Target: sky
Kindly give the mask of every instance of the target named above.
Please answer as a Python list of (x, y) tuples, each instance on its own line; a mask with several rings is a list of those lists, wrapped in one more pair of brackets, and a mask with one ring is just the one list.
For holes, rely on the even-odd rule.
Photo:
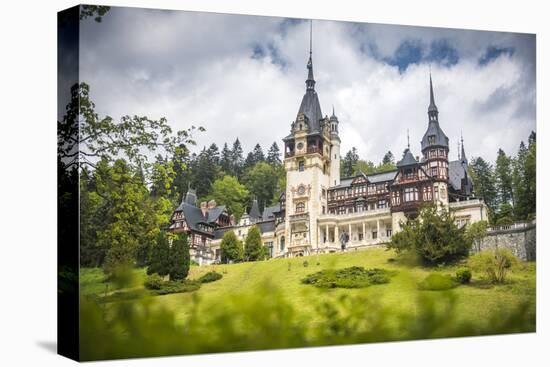
[[(90, 19), (82, 20), (80, 38), (80, 79), (90, 85), (90, 93), (99, 114), (119, 118), (124, 115), (144, 115), (154, 119), (165, 117), (174, 129), (185, 129), (192, 125), (205, 127), (206, 131), (195, 135), (197, 151), (214, 142), (221, 148), (226, 141), (230, 146), (238, 136), (246, 153), (258, 142), (265, 152), (274, 141), (283, 149), (282, 138), (288, 135), (305, 90), (306, 65), (309, 54), (309, 20), (269, 17), (127, 8), (112, 8), (100, 24)], [(429, 74), (431, 70), (440, 125), (450, 140), (450, 158), (457, 157), (457, 144), (463, 134), (466, 153), (469, 158), (480, 156), (493, 162), (500, 147), (508, 154), (515, 154), (521, 140), (526, 141), (531, 131), (536, 129), (535, 35), (526, 34), (313, 20), (313, 62), (316, 87), (323, 115), (331, 115), (333, 106), (338, 119), (343, 154), (355, 146), (361, 158), (378, 163), (389, 149), (398, 159), (406, 147), (408, 129), (412, 153), (420, 155), (420, 141), (428, 125)]]

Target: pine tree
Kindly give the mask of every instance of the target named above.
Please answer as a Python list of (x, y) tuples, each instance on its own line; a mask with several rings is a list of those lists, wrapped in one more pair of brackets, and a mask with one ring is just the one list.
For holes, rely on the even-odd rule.
[(210, 156), (210, 160), (217, 165), (219, 165), (220, 161), (220, 156), (218, 146), (214, 143), (212, 143), (206, 151), (206, 153)]
[(232, 162), (231, 151), (228, 147), (227, 143), (224, 143), (224, 145), (221, 152), (220, 161), (220, 165), (222, 170), (228, 175), (235, 175), (235, 174), (232, 170)]
[(515, 201), (514, 212), (516, 219), (526, 219), (530, 211), (530, 205), (529, 184), (526, 175), (526, 168), (529, 152), (523, 141), (521, 141), (513, 169), (513, 192)]
[(203, 197), (207, 195), (211, 192), (211, 184), (220, 176), (220, 168), (216, 161), (215, 157), (210, 154), (208, 150), (203, 149), (199, 155), (191, 162), (191, 184), (193, 188), (195, 188), (199, 197)]
[(169, 275), (171, 281), (177, 281), (182, 280), (186, 278), (188, 274), (190, 265), (190, 261), (189, 244), (187, 236), (185, 233), (182, 233), (177, 235), (173, 241), (172, 246), (170, 250), (170, 258)]
[(357, 151), (355, 147), (354, 147), (349, 151), (347, 152), (342, 162), (343, 172), (342, 171), (343, 176), (348, 177), (352, 176), (356, 165), (359, 160), (359, 155), (358, 157)]
[(245, 240), (244, 256), (247, 261), (263, 260), (266, 256), (266, 252), (265, 248), (262, 243), (260, 229), (256, 226), (252, 226), (249, 230)]
[(224, 263), (229, 263), (236, 262), (241, 260), (243, 256), (243, 248), (242, 243), (231, 229), (224, 234), (220, 245), (221, 255), (221, 261)]
[(254, 157), (254, 163), (265, 161), (265, 156), (261, 147), (259, 143), (257, 144), (256, 144), (252, 152)]
[(267, 157), (267, 162), (272, 165), (277, 164), (281, 164), (280, 153), (279, 147), (278, 146), (276, 142), (274, 142), (271, 146), (268, 152)]
[(153, 246), (151, 260), (149, 265), (147, 269), (147, 274), (151, 274), (155, 273), (161, 276), (165, 276), (169, 274), (171, 265), (170, 256), (170, 248), (166, 232), (161, 231), (157, 236), (156, 244)]
[(495, 213), (497, 206), (497, 191), (495, 187), (493, 166), (480, 157), (478, 157), (473, 159), (469, 166), (470, 174), (473, 180), (474, 192), (476, 196), (484, 200), (490, 211), (491, 216)]
[(233, 146), (231, 152), (232, 169), (232, 173), (239, 178), (240, 178), (243, 172), (243, 162), (244, 164), (243, 155), (243, 150), (240, 142), (238, 138), (237, 138), (233, 144)]
[(536, 214), (536, 134), (534, 131), (529, 135), (528, 152), (526, 157), (525, 166), (525, 178), (527, 186), (527, 199), (528, 217)]
[(383, 165), (390, 164), (391, 164), (395, 163), (394, 160), (393, 152), (389, 151), (384, 155), (382, 162)]
[(498, 200), (500, 205), (507, 203), (513, 203), (513, 196), (512, 173), (512, 159), (506, 155), (502, 149), (499, 149), (497, 155), (495, 173), (495, 179), (498, 195)]

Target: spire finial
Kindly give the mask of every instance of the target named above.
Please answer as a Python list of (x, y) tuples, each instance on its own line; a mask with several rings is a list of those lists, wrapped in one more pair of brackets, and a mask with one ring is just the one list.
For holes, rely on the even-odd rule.
[(315, 81), (314, 80), (313, 74), (312, 53), (312, 20), (310, 20), (310, 40), (309, 59), (307, 65), (308, 73), (308, 77), (306, 81), (306, 90), (314, 90)]
[(411, 150), (410, 149), (410, 142), (409, 133), (409, 129), (407, 129), (407, 149)]
[(335, 112), (334, 105), (332, 105), (332, 116), (335, 116)]
[(431, 113), (435, 113), (434, 117), (434, 121), (436, 119), (437, 109), (437, 105), (436, 107), (433, 89), (432, 77), (431, 72), (431, 65), (430, 63), (429, 69), (429, 73), (430, 93), (430, 104), (428, 109), (428, 113), (431, 114)]
[(467, 160), (464, 147), (464, 141), (462, 133), (462, 130), (461, 133), (461, 154), (460, 159), (467, 162)]

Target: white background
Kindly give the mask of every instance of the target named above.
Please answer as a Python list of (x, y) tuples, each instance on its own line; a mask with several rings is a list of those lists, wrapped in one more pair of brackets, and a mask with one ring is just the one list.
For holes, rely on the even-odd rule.
[[(72, 1), (57, 0), (43, 1), (11, 1), (2, 3), (0, 55), (0, 250), (0, 363), (4, 366), (28, 365), (51, 366), (75, 364), (69, 360), (55, 354), (56, 332), (56, 123), (56, 12), (76, 4)], [(132, 1), (106, 1), (107, 5), (119, 5), (326, 19), (537, 33), (537, 66), (538, 204), (537, 334), (453, 339), (290, 350), (103, 362), (102, 365), (173, 366), (189, 365), (203, 366), (236, 365), (240, 366), (281, 365), (293, 366), (299, 363), (306, 366), (365, 365), (377, 366), (410, 365), (435, 366), (537, 366), (550, 364), (549, 348), (548, 287), (549, 280), (547, 241), (547, 215), (541, 208), (550, 206), (543, 189), (547, 183), (548, 165), (544, 158), (549, 153), (547, 128), (542, 123), (548, 115), (548, 107), (541, 102), (548, 99), (550, 55), (548, 51), (549, 27), (544, 25), (550, 20), (543, 1), (488, 2), (463, 0), (447, 1), (359, 1), (343, 0), (323, 2), (319, 1), (197, 0), (136, 0)]]

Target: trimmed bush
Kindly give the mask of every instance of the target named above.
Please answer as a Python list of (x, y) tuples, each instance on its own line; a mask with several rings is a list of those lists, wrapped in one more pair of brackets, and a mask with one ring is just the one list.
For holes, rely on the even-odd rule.
[(177, 293), (193, 292), (199, 289), (201, 285), (200, 281), (190, 280), (186, 280), (182, 281), (169, 281), (162, 284), (161, 288), (155, 291), (155, 294), (159, 295), (163, 295)]
[(421, 290), (440, 291), (452, 289), (459, 284), (449, 275), (438, 273), (431, 273), (418, 284), (418, 288)]
[(307, 276), (301, 281), (304, 284), (309, 284), (321, 288), (360, 288), (372, 285), (389, 283), (390, 278), (393, 273), (384, 269), (366, 269), (362, 267), (354, 266), (352, 267), (336, 270), (325, 270), (314, 273)]
[(469, 284), (472, 277), (472, 274), (470, 270), (467, 268), (459, 268), (456, 272), (456, 279), (459, 283), (464, 284)]
[(207, 283), (216, 281), (222, 278), (223, 277), (222, 274), (218, 273), (214, 271), (210, 271), (199, 278), (198, 281), (201, 283)]
[(144, 283), (144, 287), (147, 289), (152, 290), (159, 290), (164, 282), (162, 277), (159, 275), (155, 273), (156, 274), (152, 274), (147, 277)]

